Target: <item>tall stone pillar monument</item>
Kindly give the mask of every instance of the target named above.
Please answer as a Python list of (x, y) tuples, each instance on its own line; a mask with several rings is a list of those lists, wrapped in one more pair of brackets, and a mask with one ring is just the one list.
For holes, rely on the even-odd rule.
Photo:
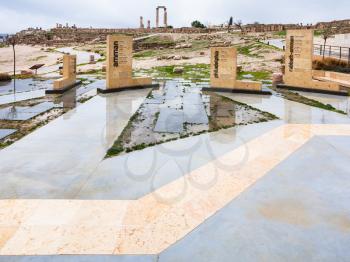
[(168, 14), (167, 15), (167, 10), (165, 7), (164, 11), (165, 9), (164, 14), (164, 25), (166, 29), (168, 26), (167, 18)]
[(211, 73), (210, 77), (211, 87), (202, 89), (208, 91), (213, 91), (245, 93), (261, 94), (265, 94), (270, 95), (271, 93), (270, 91), (262, 89), (262, 84), (261, 82), (237, 80), (237, 49), (233, 47), (216, 47), (211, 49)]
[(156, 28), (160, 27), (159, 26), (159, 9), (157, 6), (156, 11)]
[(314, 31), (307, 29), (301, 29), (297, 30), (288, 30), (286, 37), (285, 66), (284, 83), (276, 86), (280, 88), (286, 88), (294, 90), (311, 91), (315, 91), (323, 93), (338, 94), (343, 94), (339, 84), (325, 79), (321, 81), (314, 79), (313, 61), (314, 51)]
[(120, 35), (109, 35), (107, 38), (107, 59), (106, 82), (106, 89), (99, 88), (98, 91), (100, 93), (109, 93), (132, 89), (139, 88), (146, 88), (158, 86), (152, 84), (152, 79), (147, 77), (135, 78), (132, 77), (132, 70), (133, 48), (133, 40), (132, 36)]
[(144, 29), (144, 25), (143, 18), (144, 17), (140, 16), (140, 28), (143, 29)]
[(77, 59), (76, 55), (64, 55), (63, 58), (63, 77), (59, 79), (54, 81), (53, 85), (53, 89), (48, 89), (46, 90), (46, 94), (61, 94), (81, 83), (79, 80), (78, 82), (76, 78), (77, 68)]

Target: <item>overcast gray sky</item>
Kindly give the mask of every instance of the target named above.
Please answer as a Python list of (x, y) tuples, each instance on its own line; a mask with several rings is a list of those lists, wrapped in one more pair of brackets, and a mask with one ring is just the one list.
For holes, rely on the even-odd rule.
[(139, 23), (139, 16), (144, 16), (145, 20), (150, 19), (153, 26), (155, 22), (155, 9), (157, 5), (166, 5), (168, 9), (169, 24), (177, 27), (190, 25), (193, 20), (199, 20), (206, 24), (219, 24), (228, 20), (231, 15), (235, 20), (239, 19), (246, 23), (252, 23), (256, 21), (263, 23), (313, 23), (319, 21), (324, 21), (350, 18), (350, 0), (281, 0), (277, 1), (267, 0), (165, 0), (161, 1), (151, 0), (60, 0), (56, 1), (48, 0), (0, 0), (0, 33), (12, 33), (28, 27), (35, 27), (52, 28), (57, 23), (66, 24), (64, 23), (75, 24), (80, 27), (102, 27), (107, 28), (124, 27), (137, 27)]

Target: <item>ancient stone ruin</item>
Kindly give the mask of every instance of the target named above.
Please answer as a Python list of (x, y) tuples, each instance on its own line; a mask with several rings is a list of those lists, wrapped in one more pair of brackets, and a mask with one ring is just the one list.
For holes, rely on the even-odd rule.
[(159, 10), (162, 9), (164, 10), (164, 23), (163, 27), (166, 28), (168, 27), (167, 14), (167, 8), (164, 6), (158, 6), (156, 9), (156, 28), (157, 28), (161, 27), (159, 25)]

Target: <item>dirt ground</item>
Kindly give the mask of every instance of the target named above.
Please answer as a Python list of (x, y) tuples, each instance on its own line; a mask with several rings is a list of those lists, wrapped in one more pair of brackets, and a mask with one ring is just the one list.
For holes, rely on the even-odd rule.
[[(135, 53), (133, 67), (135, 70), (144, 69), (150, 69), (154, 67), (174, 65), (210, 64), (210, 47), (223, 45), (230, 46), (235, 46), (239, 48), (238, 64), (242, 66), (242, 70), (247, 71), (257, 71), (280, 72), (281, 63), (280, 61), (283, 56), (283, 51), (273, 47), (265, 45), (257, 41), (269, 38), (275, 38), (278, 36), (271, 34), (251, 34), (242, 36), (238, 33), (232, 33), (223, 32), (212, 34), (158, 34), (157, 39), (167, 39), (167, 41), (173, 41), (175, 45), (190, 44), (191, 48), (170, 48), (166, 49), (156, 48), (144, 51), (145, 56), (141, 53)], [(16, 46), (17, 62), (17, 67), (18, 71), (27, 69), (35, 64), (43, 63), (49, 66), (56, 64), (58, 59), (62, 57), (62, 53), (56, 52), (53, 47), (49, 49), (45, 47), (35, 46)], [(0, 48), (0, 72), (11, 72), (13, 68), (13, 55), (11, 46), (4, 48)], [(82, 51), (105, 53), (105, 44), (90, 44), (75, 46), (74, 49)], [(78, 66), (78, 73), (85, 73), (94, 70), (102, 70), (105, 61), (99, 61), (95, 64), (86, 64)], [(329, 44), (336, 45), (340, 45), (350, 41), (350, 35), (338, 35), (333, 38), (329, 39)], [(180, 57), (180, 59), (160, 59), (162, 56), (169, 56)], [(320, 37), (315, 37), (315, 43), (321, 43)], [(253, 49), (251, 45), (256, 45)]]
[[(61, 53), (53, 51), (44, 47), (36, 46), (29, 46), (19, 45), (15, 47), (16, 53), (16, 65), (18, 71), (23, 70), (28, 70), (32, 66), (36, 64), (42, 64), (51, 65), (56, 64), (57, 60), (62, 57)], [(5, 47), (0, 49), (0, 72), (10, 73), (13, 69), (13, 52), (12, 47)]]

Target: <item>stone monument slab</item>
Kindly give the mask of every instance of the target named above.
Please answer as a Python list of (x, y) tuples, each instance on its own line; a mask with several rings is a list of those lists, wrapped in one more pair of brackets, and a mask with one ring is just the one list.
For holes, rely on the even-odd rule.
[(215, 47), (211, 49), (211, 73), (210, 77), (211, 87), (207, 88), (203, 88), (203, 90), (208, 91), (235, 92), (242, 93), (271, 94), (271, 91), (263, 90), (261, 82), (251, 81), (245, 81), (237, 80), (237, 49), (233, 47)]
[(297, 30), (288, 30), (286, 38), (285, 65), (284, 83), (276, 86), (280, 88), (287, 88), (289, 89), (306, 91), (327, 93), (334, 94), (346, 94), (340, 89), (340, 85), (334, 82), (328, 81), (320, 81), (313, 78), (313, 70), (312, 65), (313, 61), (314, 35), (314, 31), (309, 29), (299, 29)]
[(64, 55), (63, 58), (63, 77), (60, 79), (54, 81), (53, 85), (53, 89), (50, 89), (46, 90), (46, 94), (61, 94), (81, 83), (76, 79), (77, 66), (77, 62), (76, 64), (77, 59), (76, 55)]
[(98, 92), (103, 93), (107, 93), (116, 92), (124, 90), (140, 88), (146, 88), (158, 86), (159, 85), (152, 85), (152, 79), (147, 77), (135, 78), (132, 77), (132, 70), (133, 48), (133, 40), (132, 36), (120, 35), (109, 35), (107, 38), (107, 53), (106, 82), (106, 89), (98, 89)]

